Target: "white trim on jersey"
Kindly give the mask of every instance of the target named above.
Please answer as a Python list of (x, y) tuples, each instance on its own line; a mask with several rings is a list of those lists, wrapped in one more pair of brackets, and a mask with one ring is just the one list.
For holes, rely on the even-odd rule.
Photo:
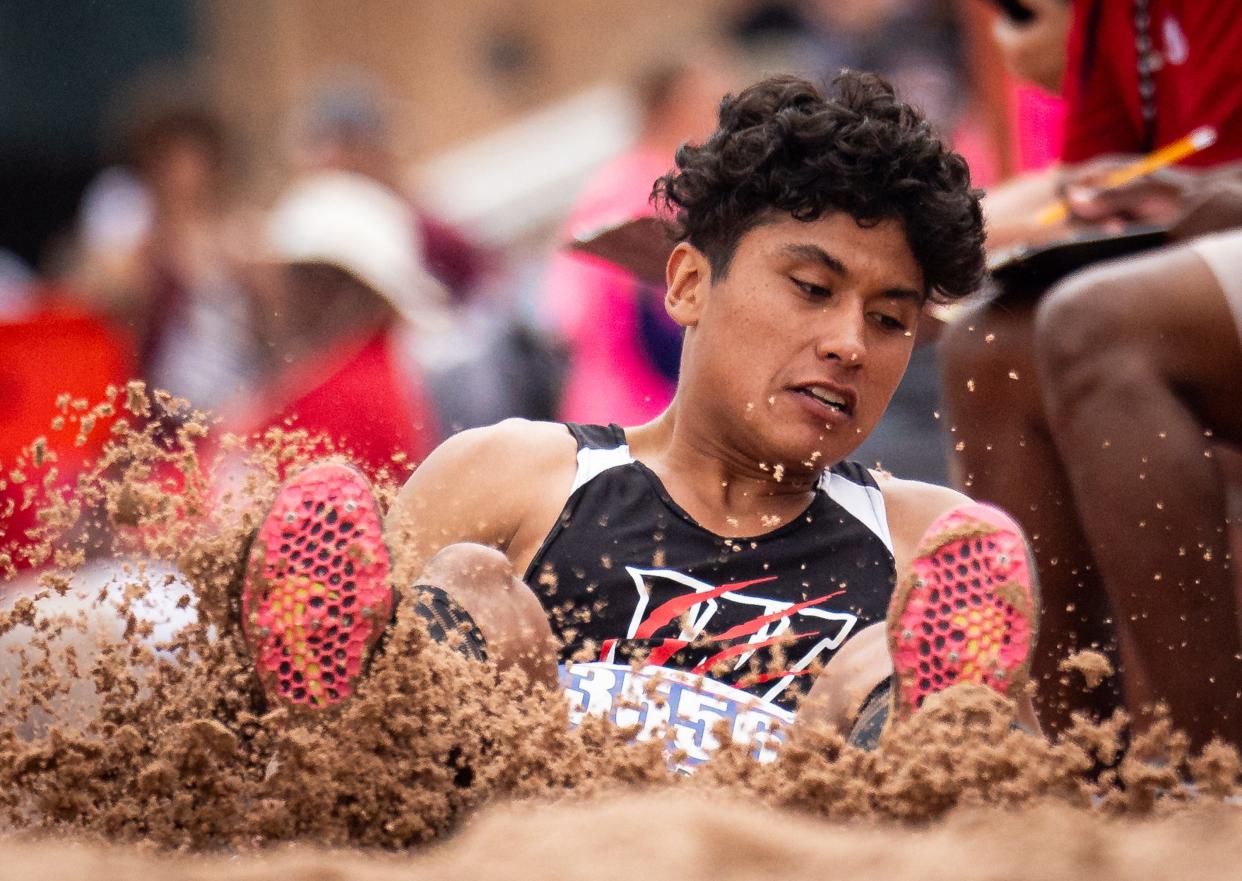
[(612, 468), (625, 465), (634, 461), (627, 444), (609, 449), (603, 449), (584, 447), (577, 451), (577, 469), (574, 481), (570, 491), (570, 497), (583, 486), (603, 472)]
[(860, 484), (837, 472), (829, 471), (824, 474), (821, 485), (830, 497), (871, 530), (884, 544), (891, 554), (893, 551), (893, 543), (887, 520), (886, 508), (882, 492), (875, 486)]
[[(875, 486), (859, 483), (842, 474), (830, 470), (824, 473), (820, 486), (832, 500), (836, 502), (873, 532), (882, 541), (889, 552), (893, 554), (893, 543), (888, 524), (885, 502), (882, 492)], [(622, 445), (606, 449), (583, 447), (577, 451), (577, 468), (570, 495), (607, 470), (629, 464), (634, 461), (628, 445)]]

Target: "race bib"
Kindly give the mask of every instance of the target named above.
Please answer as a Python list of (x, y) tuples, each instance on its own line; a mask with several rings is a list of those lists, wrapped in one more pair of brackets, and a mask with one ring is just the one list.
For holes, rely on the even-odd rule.
[(762, 763), (774, 760), (794, 718), (794, 713), (710, 678), (671, 668), (647, 666), (635, 671), (631, 666), (599, 662), (583, 662), (560, 666), (560, 678), (568, 699), (571, 724), (578, 725), (587, 715), (604, 716), (620, 727), (638, 727), (637, 740), (664, 739), (672, 749), (678, 751), (676, 769), (689, 772), (707, 760), (720, 745), (719, 733), (750, 746), (753, 757)]

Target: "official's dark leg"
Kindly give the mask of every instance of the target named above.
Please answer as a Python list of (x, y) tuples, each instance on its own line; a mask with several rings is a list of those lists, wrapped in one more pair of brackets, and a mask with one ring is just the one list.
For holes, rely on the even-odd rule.
[(1074, 275), (1051, 292), (1037, 314), (1035, 348), (1052, 432), (1071, 479), (1075, 501), (1112, 604), (1131, 634), (1132, 650), (1149, 678), (1152, 695), (1168, 703), (1175, 719), (1200, 745), (1216, 733), (1242, 744), (1242, 642), (1239, 627), (1237, 590), (1229, 563), (1225, 481), (1213, 453), (1213, 436), (1236, 442), (1242, 439), (1241, 352), (1236, 326), (1216, 276), (1196, 252), (1185, 246), (1101, 265)]
[(976, 306), (947, 328), (941, 340), (946, 407), (956, 487), (971, 497), (1001, 506), (1022, 525), (1035, 553), (1043, 596), (1040, 636), (1031, 673), (1039, 688), (1036, 701), (1043, 724), (1054, 732), (1068, 724), (1072, 712), (1082, 710), (1104, 715), (1115, 706), (1120, 696), (1103, 688), (1089, 694), (1057, 668), (1061, 661), (1078, 648), (1111, 646), (1115, 640), (1109, 607), (1085, 537), (1081, 529), (1065, 474), (1046, 422), (1035, 373), (1032, 346), (1033, 307), (1020, 301), (1014, 305), (991, 303)]

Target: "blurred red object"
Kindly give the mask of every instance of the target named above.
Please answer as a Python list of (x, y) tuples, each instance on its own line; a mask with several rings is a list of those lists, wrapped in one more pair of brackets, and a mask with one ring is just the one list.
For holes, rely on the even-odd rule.
[[(438, 436), (434, 413), (423, 387), (408, 378), (410, 371), (402, 368), (387, 327), (364, 340), (350, 339), (323, 353), (312, 362), (293, 365), (258, 398), (259, 408), (237, 418), (225, 420), (232, 430), (247, 434), (289, 424), (294, 428), (325, 435), (372, 475), (383, 466), (401, 471), (411, 468), (432, 452)], [(399, 453), (405, 456), (404, 464), (394, 463), (393, 455)]]
[[(98, 425), (78, 444), (79, 429), (69, 415), (62, 430), (52, 430), (53, 418), (62, 415), (56, 400), (62, 395), (85, 400), (90, 406), (103, 402), (108, 385), (123, 387), (134, 369), (131, 346), (94, 317), (57, 307), (41, 310), (20, 321), (0, 323), (0, 511), (1, 515), (13, 504), (12, 514), (0, 517), (0, 547), (10, 551), (26, 543), (25, 531), (34, 525), (37, 503), (22, 510), (23, 495), (28, 486), (40, 486), (48, 466), (57, 469), (53, 486), (66, 486), (99, 454), (108, 435), (107, 425)], [(24, 482), (13, 481), (13, 471), (21, 453), (39, 437), (46, 438), (45, 467), (25, 467)], [(21, 554), (13, 554), (14, 563), (20, 568), (24, 562)], [(71, 416), (81, 415), (70, 408)]]

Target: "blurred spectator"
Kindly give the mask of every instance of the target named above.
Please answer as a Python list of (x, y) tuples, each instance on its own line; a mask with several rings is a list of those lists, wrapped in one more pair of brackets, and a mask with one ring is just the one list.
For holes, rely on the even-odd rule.
[[(990, 188), (1016, 174), (1044, 168), (1057, 160), (1062, 138), (1063, 103), (1060, 99), (1060, 80), (1064, 67), (1070, 0), (1033, 0), (1027, 6), (1033, 17), (1015, 22), (992, 0), (956, 0), (971, 97), (966, 117), (977, 119), (977, 133), (983, 138), (996, 168), (993, 175), (978, 175), (979, 164), (971, 155), (972, 175), (978, 185)], [(958, 145), (963, 146), (959, 132)]]
[(817, 79), (829, 78), (843, 67), (880, 73), (892, 82), (904, 99), (918, 106), (941, 131), (953, 131), (960, 112), (968, 107), (957, 13), (952, 0), (858, 0), (846, 3), (839, 0), (770, 0), (745, 5), (730, 30), (762, 67), (777, 67)]
[[(615, 421), (626, 425), (641, 424), (661, 412), (672, 398), (680, 356), (681, 334), (663, 310), (663, 286), (646, 285), (612, 264), (578, 254), (558, 254), (551, 259), (540, 306), (543, 320), (570, 348), (569, 369), (558, 418), (579, 422)], [(569, 217), (562, 241), (653, 212), (649, 199), (654, 180), (667, 170), (674, 152), (682, 143), (703, 138), (714, 128), (716, 107), (730, 86), (728, 63), (716, 55), (706, 55), (694, 61), (677, 61), (654, 68), (639, 85), (638, 95), (642, 110), (642, 126), (637, 142), (596, 174)]]
[(803, 0), (802, 7), (810, 25), (807, 44), (808, 56), (822, 77), (845, 67), (881, 73), (892, 82), (904, 99), (916, 106), (942, 131), (952, 132), (965, 101), (959, 30), (953, 4), (936, 0)]
[(189, 399), (198, 407), (210, 408), (245, 390), (259, 369), (258, 344), (252, 304), (238, 280), (237, 260), (230, 250), (232, 239), (228, 185), (232, 170), (223, 125), (209, 109), (192, 102), (173, 102), (140, 111), (129, 140), (130, 169), (112, 168), (99, 175), (84, 196), (79, 226), (80, 267), (68, 291), (82, 298), (88, 308), (111, 319), (132, 335), (138, 373), (153, 385)]
[[(129, 167), (113, 166), (98, 175), (81, 200), (74, 252), (64, 267), (51, 260), (47, 277), (18, 286), (16, 298), (0, 293), (0, 459), (10, 468), (16, 463), (28, 471), (26, 481), (0, 484), (0, 543), (19, 567), (31, 563), (27, 530), (37, 525), (36, 510), (73, 481), (97, 458), (109, 436), (107, 420), (61, 404), (59, 418), (54, 404), (63, 394), (83, 405), (101, 402), (109, 386), (120, 387), (138, 376), (206, 408), (241, 393), (260, 368), (251, 301), (237, 280), (236, 262), (228, 254), (227, 182), (229, 171), (222, 125), (210, 112), (194, 102), (162, 100), (133, 114), (128, 149)], [(161, 413), (168, 421), (170, 435), (178, 416)], [(95, 426), (79, 436), (75, 424)]]
[(1067, 44), (1071, 18), (1071, 5), (1069, 0), (1023, 0), (1024, 4), (1032, 13), (1031, 18), (1023, 22), (1016, 21), (1006, 15), (998, 15), (993, 29), (993, 34), (1002, 51), (1007, 68), (1016, 76), (1053, 94), (1061, 93), (1067, 61)]
[(393, 454), (403, 454), (411, 467), (428, 454), (437, 441), (435, 418), (419, 378), (417, 366), (403, 362), (398, 336), (406, 326), (433, 335), (449, 325), (445, 291), (422, 267), (415, 247), (415, 220), (407, 205), (387, 188), (357, 173), (333, 171), (316, 173), (294, 184), (281, 198), (267, 221), (272, 262), (266, 293), (270, 312), (276, 317), (270, 346), (276, 368), (260, 393), (225, 419), (230, 427), (245, 434), (292, 421), (295, 426), (328, 435), (371, 471), (393, 463)]
[[(393, 147), (388, 98), (381, 88), (358, 73), (346, 71), (335, 75), (312, 95), (300, 112), (295, 149), (295, 165), (302, 170), (341, 170), (370, 177), (397, 193), (404, 192), (403, 162)], [(413, 205), (418, 243), (426, 267), (456, 299), (466, 299), (477, 289), (491, 261), (486, 251), (417, 205)]]
[[(1043, 710), (1055, 728), (1087, 701), (1061, 679), (1056, 666), (1070, 650), (1088, 645), (1119, 646), (1127, 707), (1139, 717), (1154, 700), (1166, 701), (1176, 722), (1200, 745), (1215, 733), (1242, 743), (1242, 701), (1237, 690), (1242, 658), (1238, 589), (1229, 564), (1225, 478), (1208, 436), (1242, 443), (1235, 388), (1242, 361), (1242, 234), (1196, 238), (1196, 234), (1242, 226), (1242, 90), (1229, 60), (1242, 51), (1242, 3), (1193, 1), (1122, 4), (1085, 0), (1075, 3), (1066, 74), (1067, 128), (1062, 168), (1046, 176), (1044, 200), (1063, 184), (1074, 213), (1070, 224), (1043, 228), (1039, 235), (1063, 236), (1085, 223), (1112, 232), (1131, 222), (1173, 224), (1171, 247), (1086, 268), (1061, 280), (1052, 290), (1007, 290), (961, 317), (946, 334), (946, 387), (959, 436), (957, 467), (965, 490), (1013, 511), (1033, 540), (1045, 596), (1041, 646), (1033, 671), (1044, 678)], [(1119, 189), (1103, 187), (1103, 176), (1120, 162), (1115, 154), (1139, 154), (1173, 142), (1206, 123), (1220, 131), (1218, 141), (1182, 164)], [(1010, 236), (1043, 205), (1037, 192), (1007, 229), (993, 204), (989, 217)]]
[(404, 163), (393, 146), (388, 97), (379, 86), (358, 72), (340, 72), (313, 94), (301, 111), (295, 139), (295, 166), (305, 171), (343, 171), (367, 177), (407, 201), (413, 220), (410, 245), (425, 267), (450, 293), (450, 309), (443, 311), (433, 333), (418, 325), (405, 326), (392, 343), (401, 353), (401, 363), (411, 365), (411, 381), (427, 390), (442, 434), (489, 423), (511, 416), (550, 418), (562, 364), (544, 340), (515, 316), (505, 290), (500, 297), (487, 295), (502, 283), (498, 257), (470, 240), (464, 234), (434, 217), (404, 195)]
[[(1072, 7), (1071, 0), (1033, 0), (1027, 6), (1033, 17), (1019, 23), (983, 5), (983, 0), (964, 0), (974, 5), (970, 14), (987, 25), (986, 30), (1001, 63), (1014, 78), (1011, 88), (999, 92), (1000, 100), (1011, 105), (1005, 114), (1011, 119), (1018, 175), (989, 188), (983, 203), (988, 237), (986, 247), (993, 252), (1062, 235), (1063, 230), (1038, 223), (1038, 214), (1057, 194), (1059, 175), (1058, 167), (1064, 135), (1064, 103), (1059, 96), (1065, 76)], [(981, 54), (990, 50), (980, 47)]]

